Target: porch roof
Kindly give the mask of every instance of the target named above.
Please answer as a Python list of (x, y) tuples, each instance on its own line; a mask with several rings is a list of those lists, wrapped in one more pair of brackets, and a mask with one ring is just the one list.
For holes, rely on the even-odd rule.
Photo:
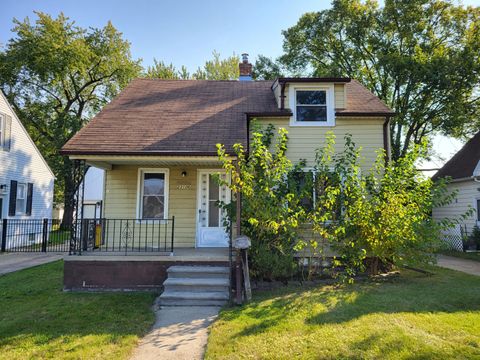
[(149, 166), (157, 167), (160, 166), (212, 166), (217, 167), (221, 166), (217, 156), (153, 156), (131, 155), (71, 155), (70, 158), (73, 159), (85, 160), (87, 164), (101, 169), (110, 170), (113, 165), (126, 165)]

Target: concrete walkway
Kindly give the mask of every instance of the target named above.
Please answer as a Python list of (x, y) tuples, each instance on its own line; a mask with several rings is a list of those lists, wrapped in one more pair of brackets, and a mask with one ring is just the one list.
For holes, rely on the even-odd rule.
[(480, 276), (480, 262), (448, 256), (442, 255), (438, 255), (437, 260), (437, 265), (441, 267), (459, 271), (473, 275)]
[(0, 275), (1, 275), (36, 266), (62, 259), (64, 255), (63, 253), (6, 253), (0, 255)]
[(218, 314), (220, 307), (208, 306), (181, 306), (177, 307), (163, 307), (156, 311), (156, 321), (151, 332), (144, 337), (133, 353), (132, 360), (159, 359), (165, 360), (172, 359), (188, 359), (194, 360), (203, 358), (208, 336), (208, 326), (214, 321)]

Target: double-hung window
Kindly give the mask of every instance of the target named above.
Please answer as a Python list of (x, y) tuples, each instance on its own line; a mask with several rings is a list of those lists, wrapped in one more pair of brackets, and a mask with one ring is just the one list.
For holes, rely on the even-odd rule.
[(166, 219), (168, 216), (168, 170), (164, 169), (154, 169), (150, 170), (146, 169), (139, 169), (139, 201), (137, 214), (140, 219)]
[(5, 126), (6, 122), (5, 115), (1, 113), (0, 114), (0, 151), (2, 147), (3, 148), (5, 141)]
[(17, 186), (16, 207), (16, 211), (17, 215), (22, 215), (26, 213), (27, 197), (27, 184), (25, 183), (18, 183)]
[(479, 224), (480, 226), (480, 199), (476, 199), (476, 203), (477, 217), (477, 224)]
[(327, 113), (326, 90), (296, 90), (296, 122), (327, 122)]
[(289, 90), (290, 104), (293, 113), (291, 125), (296, 126), (335, 126), (334, 95), (333, 85), (331, 86), (327, 85), (315, 87), (308, 87), (291, 85)]

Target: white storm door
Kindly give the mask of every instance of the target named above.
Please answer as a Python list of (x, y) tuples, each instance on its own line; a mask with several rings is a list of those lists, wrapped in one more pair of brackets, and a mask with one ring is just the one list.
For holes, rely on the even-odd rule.
[[(216, 175), (222, 172), (219, 170), (213, 171), (199, 170), (198, 175), (198, 181), (197, 220), (197, 247), (229, 247), (229, 238), (224, 226), (225, 214), (217, 205), (218, 200), (226, 203), (230, 203), (230, 190), (225, 186), (219, 186), (216, 180)], [(219, 175), (225, 179), (225, 174)]]

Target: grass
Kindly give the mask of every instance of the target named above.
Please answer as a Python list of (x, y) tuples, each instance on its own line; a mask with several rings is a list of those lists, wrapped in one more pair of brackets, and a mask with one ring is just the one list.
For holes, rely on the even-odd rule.
[(457, 257), (459, 258), (471, 260), (480, 261), (480, 251), (478, 252), (463, 252), (451, 250), (447, 251), (443, 251), (442, 254), (449, 256)]
[(224, 309), (210, 331), (206, 359), (428, 359), (480, 359), (480, 277), (433, 267), (431, 276), (405, 270), (397, 278), (380, 282), (371, 281), (338, 288), (326, 285), (309, 288), (291, 287), (270, 291), (256, 293), (252, 302), (246, 306)]
[(63, 262), (60, 261), (9, 274), (0, 277), (0, 359), (35, 359), (39, 358), (72, 359), (127, 359), (138, 339), (149, 330), (154, 320), (154, 313), (150, 310), (155, 294), (147, 293), (68, 293), (62, 291)]

